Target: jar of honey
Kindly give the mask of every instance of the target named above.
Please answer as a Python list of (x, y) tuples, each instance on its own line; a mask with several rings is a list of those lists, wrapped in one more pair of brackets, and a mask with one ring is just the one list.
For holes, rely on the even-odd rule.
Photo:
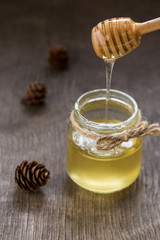
[[(71, 179), (80, 186), (90, 191), (102, 193), (109, 193), (121, 190), (132, 184), (138, 176), (140, 171), (142, 154), (142, 138), (132, 138), (127, 141), (122, 143), (114, 148), (109, 150), (98, 150), (95, 146), (95, 140), (82, 134), (74, 128), (70, 121), (67, 128), (66, 166), (67, 172)], [(93, 133), (99, 135), (112, 135), (119, 134), (135, 126), (138, 120), (138, 107), (136, 102), (132, 97), (125, 93), (117, 90), (110, 90), (110, 99), (106, 102), (106, 89), (98, 89), (86, 93), (79, 97), (76, 103), (75, 103), (73, 115), (76, 122), (81, 128), (87, 132)]]

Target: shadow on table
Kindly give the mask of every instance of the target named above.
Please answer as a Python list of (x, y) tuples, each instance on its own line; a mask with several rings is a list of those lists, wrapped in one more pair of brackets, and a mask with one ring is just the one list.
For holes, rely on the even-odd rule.
[(14, 190), (12, 197), (13, 195), (13, 206), (15, 209), (19, 209), (20, 211), (24, 211), (29, 209), (31, 211), (39, 211), (40, 207), (41, 209), (45, 203), (45, 194), (40, 190), (39, 190), (35, 192), (26, 192), (18, 188), (15, 188), (15, 192)]
[(86, 190), (80, 187), (73, 182), (67, 177), (66, 181), (65, 190), (66, 198), (68, 203), (67, 204), (67, 209), (68, 213), (67, 215), (69, 220), (73, 221), (77, 219), (77, 221), (83, 221), (84, 217), (84, 216), (90, 219), (95, 218), (97, 217), (100, 222), (101, 217), (105, 217), (104, 218), (108, 215), (112, 216), (118, 214), (118, 218), (119, 216), (118, 212), (125, 211), (129, 212), (130, 211), (134, 211), (134, 207), (136, 206), (136, 203), (141, 196), (143, 185), (143, 181), (142, 177), (139, 177), (132, 185), (125, 189), (121, 191), (109, 194), (104, 194), (94, 193)]
[(30, 116), (38, 116), (44, 114), (47, 110), (47, 105), (44, 103), (46, 102), (42, 103), (38, 105), (22, 105), (22, 111), (24, 115), (29, 117)]

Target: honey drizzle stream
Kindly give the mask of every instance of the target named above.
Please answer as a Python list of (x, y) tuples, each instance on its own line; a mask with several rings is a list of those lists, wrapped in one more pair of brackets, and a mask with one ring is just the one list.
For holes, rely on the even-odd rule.
[(112, 60), (105, 59), (104, 62), (105, 62), (106, 72), (106, 101), (105, 116), (105, 120), (106, 122), (110, 119), (109, 114), (109, 107), (108, 103), (110, 99), (110, 88), (111, 86), (112, 72), (115, 61), (115, 60), (116, 59)]

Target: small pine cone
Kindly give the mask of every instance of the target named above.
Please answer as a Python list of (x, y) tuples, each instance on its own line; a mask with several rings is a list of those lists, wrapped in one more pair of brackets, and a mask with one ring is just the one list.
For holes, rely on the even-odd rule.
[(56, 68), (64, 68), (68, 65), (69, 59), (69, 57), (68, 52), (66, 48), (62, 46), (56, 46), (52, 48), (51, 48), (48, 53), (48, 59), (51, 65)]
[(20, 165), (19, 167), (18, 165), (15, 171), (15, 181), (21, 189), (23, 189), (26, 191), (34, 191), (38, 189), (39, 189), (39, 187), (43, 186), (49, 181), (50, 177), (50, 173), (45, 167), (45, 165), (37, 163), (36, 161), (33, 161), (28, 164), (28, 162), (27, 161), (23, 161)]
[(46, 93), (46, 88), (44, 84), (37, 81), (36, 82), (30, 83), (27, 87), (26, 94), (26, 98), (22, 99), (22, 103), (26, 104), (27, 105), (35, 105), (43, 103), (47, 92)]

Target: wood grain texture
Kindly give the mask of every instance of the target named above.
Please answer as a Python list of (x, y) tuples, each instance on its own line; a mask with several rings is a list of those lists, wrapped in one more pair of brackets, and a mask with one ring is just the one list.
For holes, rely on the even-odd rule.
[[(92, 27), (104, 19), (116, 16), (129, 16), (137, 22), (142, 22), (159, 16), (159, 1), (139, 1), (129, 2), (131, 1), (95, 1), (35, 0), (31, 1), (19, 0), (0, 0), (0, 7), (0, 240), (103, 240), (160, 240), (160, 234), (160, 148), (159, 137), (146, 137), (144, 141), (143, 162), (140, 176), (133, 185), (121, 192), (108, 195), (95, 194), (82, 189), (74, 184), (66, 175), (65, 166), (65, 132), (67, 121), (75, 101), (81, 94), (91, 89), (104, 88), (105, 84), (105, 73), (102, 61), (96, 57), (92, 49), (90, 35)], [(132, 53), (117, 61), (113, 74), (112, 88), (123, 90), (135, 98), (149, 122), (159, 121), (160, 117), (159, 101), (160, 83), (159, 52), (160, 32), (157, 31), (142, 38), (141, 45)], [(45, 164), (51, 173), (51, 181), (43, 188), (35, 193), (26, 193), (18, 189), (14, 181), (14, 170), (23, 160), (35, 160)], [(20, 100), (24, 93), (26, 85), (31, 82), (37, 80), (44, 82), (49, 90), (45, 105), (38, 107), (27, 107), (20, 104)], [(54, 70), (48, 65), (47, 58), (48, 49), (58, 43), (66, 46), (70, 54), (70, 65), (66, 70), (60, 71)]]

